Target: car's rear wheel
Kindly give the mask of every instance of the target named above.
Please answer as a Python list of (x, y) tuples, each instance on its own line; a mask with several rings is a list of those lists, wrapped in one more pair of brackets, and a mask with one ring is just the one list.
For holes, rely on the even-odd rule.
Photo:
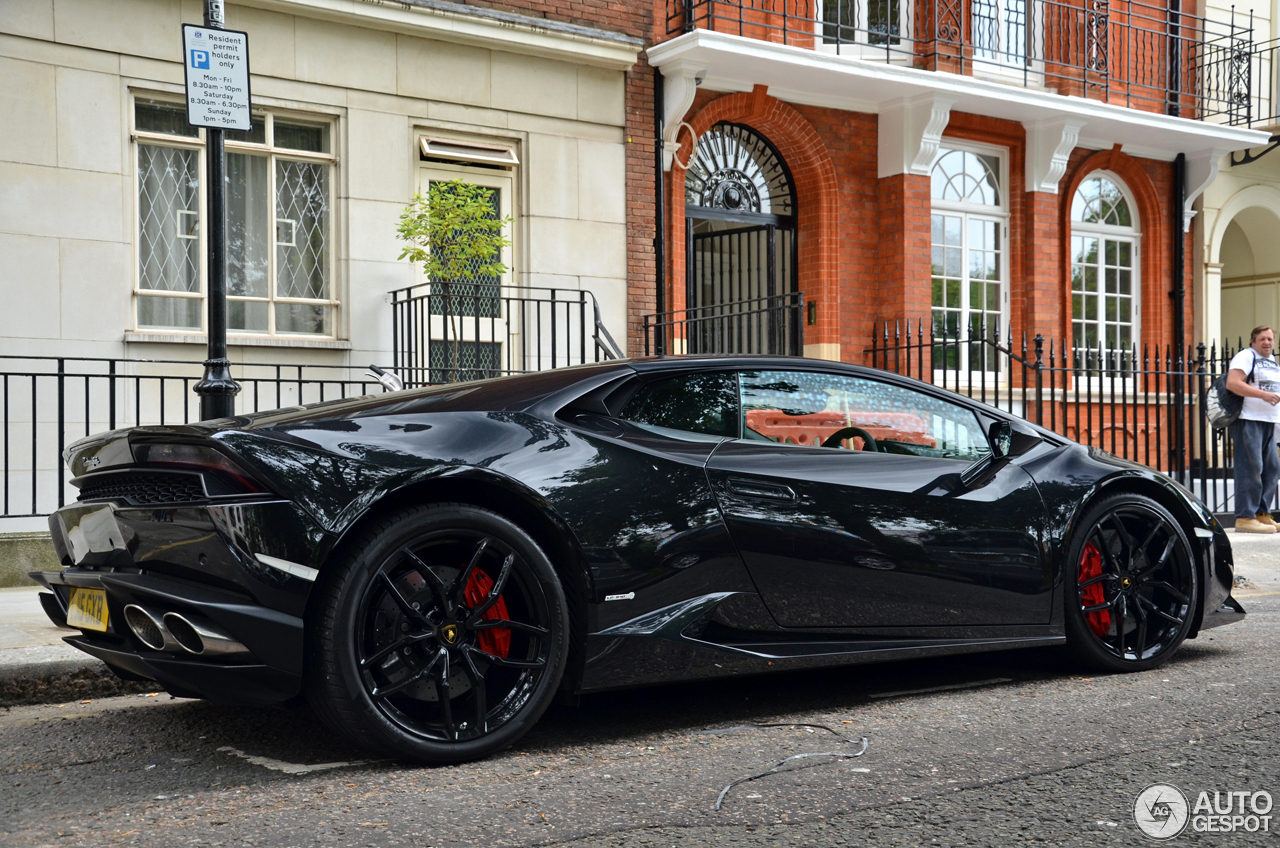
[(1066, 613), (1067, 643), (1077, 658), (1096, 668), (1114, 671), (1139, 671), (1154, 668), (1170, 659), (1187, 636), (1199, 598), (1200, 584), (1193, 549), (1179, 523), (1162, 505), (1147, 497), (1126, 493), (1107, 498), (1090, 509), (1081, 522), (1069, 547)]
[(566, 600), (552, 565), (537, 543), (517, 525), (491, 511), (459, 503), (411, 507), (381, 519), (327, 569), (309, 625), (308, 699), (325, 721), (360, 745), (397, 757), (449, 764), (481, 757), (512, 744), (538, 720), (553, 697), (565, 667), (569, 633)]

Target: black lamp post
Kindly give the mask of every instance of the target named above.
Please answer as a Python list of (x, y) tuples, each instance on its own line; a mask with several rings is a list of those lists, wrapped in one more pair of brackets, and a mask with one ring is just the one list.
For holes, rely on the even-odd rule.
[[(202, 378), (193, 388), (200, 397), (200, 415), (202, 420), (234, 416), (234, 400), (241, 387), (231, 376), (227, 352), (226, 262), (224, 129), (206, 128), (207, 234), (206, 238), (208, 271), (207, 314), (208, 351)], [(204, 0), (204, 25), (209, 28), (225, 29), (223, 0)]]

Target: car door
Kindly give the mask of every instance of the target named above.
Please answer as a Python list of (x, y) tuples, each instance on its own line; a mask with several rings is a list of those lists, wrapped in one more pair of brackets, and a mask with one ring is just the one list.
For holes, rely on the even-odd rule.
[(705, 462), (717, 444), (738, 434), (738, 382), (735, 371), (704, 373), (688, 370), (676, 374), (648, 373), (617, 388), (609, 404), (591, 402), (559, 413), (587, 449), (569, 473), (539, 487), (554, 512), (564, 518), (581, 544), (591, 570), (596, 606), (591, 611), (593, 631), (605, 629), (645, 612), (713, 592), (754, 592), (754, 587), (730, 539), (704, 471)]
[(1014, 464), (992, 460), (982, 421), (970, 407), (888, 381), (816, 371), (764, 370), (740, 373), (742, 437), (721, 443), (708, 460), (707, 473), (732, 537), (771, 614), (784, 627), (916, 627), (942, 625), (1044, 624), (1050, 620), (1051, 573), (1041, 542), (1045, 519), (1042, 501), (1031, 477)]

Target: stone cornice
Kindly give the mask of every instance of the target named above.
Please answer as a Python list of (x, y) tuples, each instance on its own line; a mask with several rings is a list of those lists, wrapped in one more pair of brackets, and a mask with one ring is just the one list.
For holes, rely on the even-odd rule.
[(237, 5), (422, 37), (624, 71), (633, 67), (644, 44), (641, 39), (610, 31), (440, 0), (234, 0)]

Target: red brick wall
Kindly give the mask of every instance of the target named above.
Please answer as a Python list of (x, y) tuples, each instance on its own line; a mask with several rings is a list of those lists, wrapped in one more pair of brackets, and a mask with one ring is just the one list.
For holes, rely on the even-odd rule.
[[(759, 86), (754, 93), (726, 95), (700, 90), (687, 119), (699, 134), (724, 119), (755, 128), (781, 151), (795, 179), (801, 244), (800, 283), (808, 301), (818, 301), (819, 327), (806, 327), (806, 342), (838, 341), (845, 361), (863, 361), (875, 322), (905, 318), (929, 320), (931, 302), (929, 177), (906, 174), (877, 179), (876, 116), (779, 103)], [(1074, 151), (1057, 195), (1025, 191), (1025, 131), (1019, 123), (954, 112), (943, 138), (990, 144), (1007, 149), (1009, 208), (1009, 315), (1016, 344), (1039, 333), (1057, 344), (1070, 337), (1071, 309), (1069, 279), (1070, 200), (1083, 177), (1101, 167), (1118, 174), (1136, 198), (1141, 226), (1141, 341), (1167, 343), (1172, 333), (1170, 290), (1172, 164), (1138, 159), (1116, 151)], [(683, 308), (685, 275), (683, 173), (676, 166), (669, 181), (668, 308)], [(1191, 328), (1191, 241), (1186, 241), (1186, 321)], [(835, 180), (806, 176), (818, 159), (828, 163)], [(692, 149), (686, 133), (679, 159), (684, 160)], [(818, 207), (834, 210), (830, 221), (812, 211)], [(824, 249), (812, 250), (814, 240)]]
[(643, 2), (618, 2), (614, 0), (503, 0), (492, 2), (488, 0), (467, 0), (468, 5), (593, 27), (643, 38), (650, 42), (652, 36), (655, 8)]
[(847, 361), (861, 361), (862, 348), (867, 345), (875, 322), (928, 319), (932, 301), (930, 261), (930, 181), (926, 175), (901, 174), (878, 179), (879, 211), (878, 217), (879, 271), (876, 290), (870, 293), (873, 307), (862, 315), (850, 348), (841, 355)]
[[(845, 267), (867, 266), (859, 252), (866, 237), (841, 225), (849, 215), (873, 211), (859, 195), (860, 174), (875, 170), (875, 116), (792, 106), (767, 95), (765, 86), (757, 86), (752, 92), (720, 96), (711, 92), (699, 92), (687, 121), (699, 136), (718, 122), (728, 121), (749, 126), (771, 141), (786, 163), (792, 177), (798, 229), (799, 286), (808, 301), (818, 303), (818, 324), (805, 327), (804, 343), (840, 343), (851, 311), (844, 302), (845, 288), (841, 283)], [(685, 294), (685, 259), (684, 172), (677, 163), (668, 177), (670, 236), (668, 309), (683, 309)], [(677, 159), (686, 163), (693, 146), (686, 130)], [(827, 142), (828, 138), (836, 144), (835, 152)]]
[(627, 328), (610, 328), (619, 345), (625, 345), (625, 352), (634, 357), (643, 354), (642, 316), (656, 312), (657, 263), (655, 245), (657, 233), (656, 180), (654, 116), (654, 89), (656, 73), (647, 63), (647, 57), (642, 53), (636, 66), (626, 74), (626, 120), (627, 264)]

